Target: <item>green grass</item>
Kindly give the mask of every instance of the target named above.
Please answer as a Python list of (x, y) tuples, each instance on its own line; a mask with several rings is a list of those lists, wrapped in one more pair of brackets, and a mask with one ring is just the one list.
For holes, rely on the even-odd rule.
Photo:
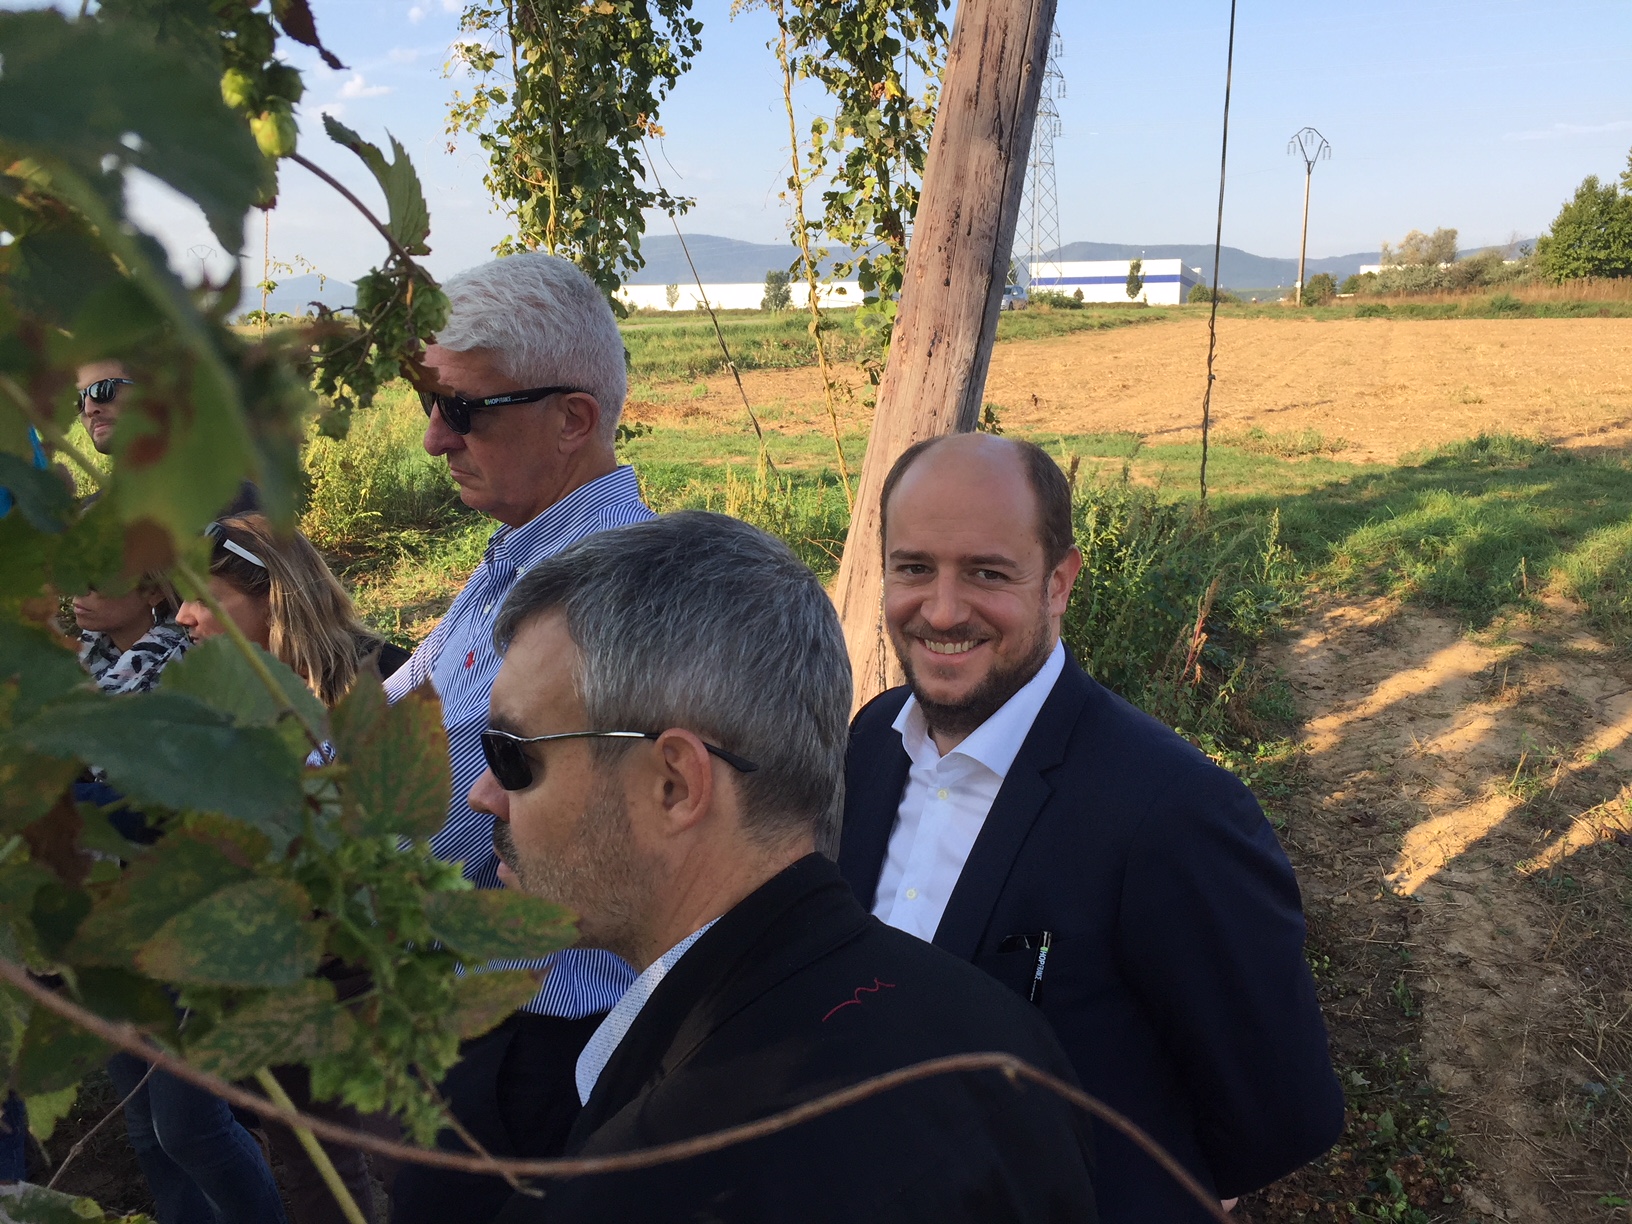
[[(686, 381), (727, 371), (715, 328), (705, 311), (634, 315), (620, 324), (629, 356), (633, 399), (652, 398), (653, 384)], [(803, 310), (793, 310), (772, 314), (755, 310), (717, 311), (731, 357), (739, 370), (800, 368), (816, 364), (815, 342), (809, 331), (810, 318)], [(998, 341), (1037, 339), (1163, 320), (1172, 316), (1169, 311), (1133, 306), (1118, 306), (1076, 310), (1035, 310), (1001, 313), (998, 326)], [(858, 328), (853, 307), (826, 311), (823, 332), (830, 361), (851, 363), (882, 360), (883, 352), (876, 330)]]
[[(1632, 463), (1622, 457), (1579, 454), (1509, 435), (1475, 438), (1392, 466), (1344, 461), (1327, 438), (1252, 432), (1215, 443), (1209, 453), (1210, 515), (1197, 518), (1199, 443), (1148, 444), (1132, 433), (1037, 436), (1067, 469), (1077, 463), (1088, 574), (1076, 603), (1074, 639), (1082, 656), (1126, 692), (1171, 721), (1218, 732), (1238, 714), (1229, 679), (1248, 644), (1310, 588), (1387, 594), (1455, 610), (1476, 626), (1551, 589), (1582, 601), (1590, 619), (1618, 648), (1632, 649)], [(307, 451), (309, 494), (303, 527), (342, 567), (371, 623), (405, 643), (420, 638), (479, 559), (492, 524), (462, 507), (444, 465), (419, 449), (423, 416), (407, 394), (394, 388), (356, 419), (346, 442), (312, 438)], [(766, 449), (773, 466), (762, 468), (757, 442), (745, 422), (731, 433), (703, 424), (662, 426), (623, 445), (653, 508), (705, 507), (737, 515), (779, 534), (826, 580), (836, 569), (849, 516), (828, 435), (804, 423), (768, 427)], [(1214, 577), (1222, 582), (1207, 613), (1211, 650), (1186, 665), (1180, 639), (1192, 629)], [(844, 438), (851, 473), (859, 472), (866, 440), (856, 433)], [(1192, 683), (1198, 660), (1207, 682)]]

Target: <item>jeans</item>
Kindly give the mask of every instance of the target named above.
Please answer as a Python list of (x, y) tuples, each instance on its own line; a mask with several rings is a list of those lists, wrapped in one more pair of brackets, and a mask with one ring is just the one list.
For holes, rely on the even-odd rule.
[(0, 1183), (19, 1182), (26, 1180), (26, 1144), (27, 1114), (23, 1100), (14, 1094), (7, 1094), (0, 1115)]
[[(124, 1107), (127, 1131), (154, 1198), (159, 1224), (288, 1224), (271, 1171), (257, 1143), (232, 1114), (226, 1102), (159, 1069)], [(121, 1052), (111, 1059), (106, 1070), (120, 1095), (131, 1094), (148, 1070), (148, 1063)]]

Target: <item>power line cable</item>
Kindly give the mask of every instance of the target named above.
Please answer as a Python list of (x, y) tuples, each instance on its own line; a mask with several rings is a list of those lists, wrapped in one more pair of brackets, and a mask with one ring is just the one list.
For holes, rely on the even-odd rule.
[(1233, 49), (1236, 19), (1236, 0), (1231, 0), (1221, 144), (1220, 186), (1215, 233), (1215, 257), (1209, 321), (1209, 340), (1206, 366), (1207, 378), (1203, 404), (1202, 443), (1200, 470), (1200, 507), (1205, 512), (1207, 493), (1207, 469), (1210, 427), (1210, 402), (1215, 376), (1213, 371), (1216, 348), (1216, 322), (1220, 290), (1220, 266), (1223, 213), (1227, 162), (1228, 122), (1233, 70)]

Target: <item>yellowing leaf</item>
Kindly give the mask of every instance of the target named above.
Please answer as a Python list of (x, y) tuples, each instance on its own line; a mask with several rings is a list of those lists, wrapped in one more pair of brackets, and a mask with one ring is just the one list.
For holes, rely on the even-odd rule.
[(460, 1041), (469, 1040), (488, 1032), (537, 994), (540, 983), (533, 973), (518, 971), (474, 972), (463, 975), (455, 983), (456, 1010), (455, 1021)]
[(387, 706), (380, 681), (370, 673), (361, 678), (333, 712), (333, 732), (339, 762), (345, 767), (346, 822), (350, 831), (360, 835), (395, 834), (421, 839), (435, 833), (445, 820), (451, 793), (451, 774), (440, 704), (431, 690), (416, 691), (394, 705)]
[(172, 983), (246, 988), (291, 986), (315, 969), (323, 945), (320, 925), (309, 920), (310, 900), (295, 882), (261, 879), (227, 886), (171, 918), (136, 952), (136, 964), (147, 974)]
[(83, 966), (127, 967), (133, 964), (136, 951), (173, 917), (212, 894), (223, 885), (247, 880), (250, 873), (219, 847), (185, 834), (172, 833), (132, 864), (109, 893), (99, 900), (79, 927), (64, 956), (71, 963)]
[(436, 893), (427, 902), (426, 915), (435, 937), (471, 964), (480, 964), (492, 959), (533, 959), (569, 946), (576, 936), (572, 915), (563, 908), (522, 893), (506, 890), (474, 890)]
[(264, 1067), (306, 1061), (336, 1054), (348, 1048), (355, 1033), (355, 1022), (350, 1012), (337, 1001), (332, 983), (319, 979), (306, 979), (291, 989), (277, 990), (238, 1009), (200, 1039), (187, 1046), (187, 1059), (202, 1069), (227, 1079), (241, 1079)]

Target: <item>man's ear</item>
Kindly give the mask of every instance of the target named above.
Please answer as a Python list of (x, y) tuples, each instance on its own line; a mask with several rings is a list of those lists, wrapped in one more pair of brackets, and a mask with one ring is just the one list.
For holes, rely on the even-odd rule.
[(595, 397), (586, 392), (573, 392), (562, 395), (560, 403), (563, 416), (562, 428), (559, 436), (562, 447), (569, 451), (575, 451), (598, 437), (602, 409)]
[(646, 782), (656, 803), (664, 833), (671, 835), (684, 833), (694, 828), (711, 814), (717, 799), (712, 759), (700, 737), (687, 730), (672, 727), (658, 737), (650, 755), (653, 765), (653, 774)]
[(1063, 616), (1067, 608), (1072, 590), (1084, 563), (1080, 550), (1074, 545), (1056, 566), (1049, 576), (1047, 588), (1048, 611), (1051, 616)]

